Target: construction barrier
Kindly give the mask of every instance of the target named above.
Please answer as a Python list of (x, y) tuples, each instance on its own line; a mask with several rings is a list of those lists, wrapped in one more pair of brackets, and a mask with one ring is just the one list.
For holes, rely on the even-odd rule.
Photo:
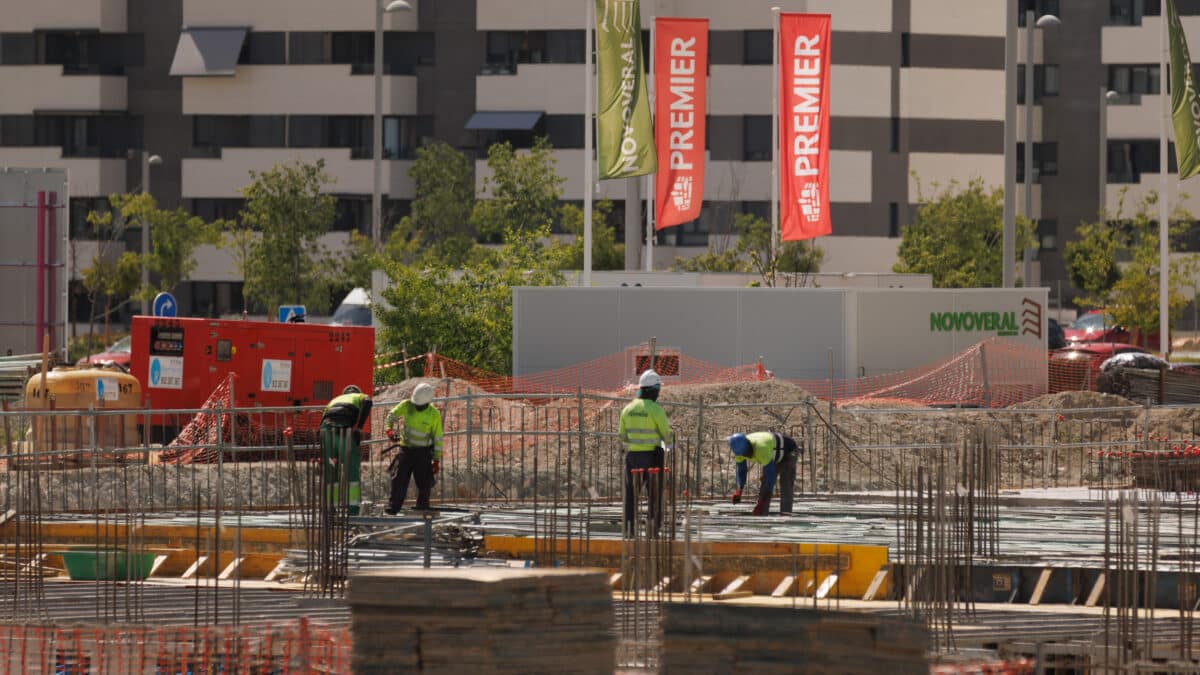
[(942, 664), (932, 666), (930, 675), (1033, 675), (1037, 664), (1032, 660), (1026, 659), (1018, 659), (1010, 661), (994, 661)]
[(107, 626), (73, 627), (29, 625), (0, 625), (0, 675), (20, 675), (26, 673), (55, 673), (61, 675), (191, 675), (195, 673), (350, 673), (350, 632), (348, 627), (317, 626), (302, 618), (296, 621), (230, 626), (221, 625), (174, 627), (134, 626), (123, 627)]

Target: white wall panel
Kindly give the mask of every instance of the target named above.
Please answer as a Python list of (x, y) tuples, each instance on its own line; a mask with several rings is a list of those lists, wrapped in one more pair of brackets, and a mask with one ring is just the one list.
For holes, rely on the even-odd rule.
[[(351, 75), (349, 65), (302, 65), (256, 66), (239, 65), (233, 77), (183, 77), (183, 113), (189, 115), (370, 115), (374, 109), (374, 78), (369, 75)], [(413, 76), (387, 76), (383, 78), (384, 115), (414, 115), (417, 111), (417, 78)]]

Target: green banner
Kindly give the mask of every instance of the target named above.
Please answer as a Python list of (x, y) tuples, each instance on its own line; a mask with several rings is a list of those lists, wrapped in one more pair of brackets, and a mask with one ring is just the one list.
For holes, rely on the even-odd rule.
[(597, 69), (598, 73), (597, 144), (600, 179), (624, 178), (656, 173), (657, 161), (642, 51), (639, 0), (596, 0)]
[(1179, 181), (1200, 173), (1200, 106), (1200, 99), (1197, 95), (1196, 85), (1185, 34), (1173, 1), (1166, 1), (1170, 51), (1170, 84), (1172, 117), (1175, 134), (1175, 146), (1179, 172)]

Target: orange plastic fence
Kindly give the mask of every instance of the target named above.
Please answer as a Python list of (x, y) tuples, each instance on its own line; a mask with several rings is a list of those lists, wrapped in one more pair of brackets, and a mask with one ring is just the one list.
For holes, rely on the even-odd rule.
[(302, 618), (296, 621), (232, 626), (213, 625), (196, 627), (114, 626), (71, 627), (26, 625), (0, 625), (0, 675), (15, 675), (32, 672), (71, 675), (98, 675), (153, 672), (162, 675), (189, 675), (193, 673), (350, 673), (350, 636), (348, 627), (317, 626)]
[[(955, 405), (1000, 407), (1027, 400), (1047, 392), (1047, 353), (1044, 349), (1003, 340), (994, 339), (979, 343), (952, 357), (929, 366), (880, 375), (851, 379), (795, 380), (791, 381), (819, 398), (836, 400), (869, 399), (895, 400), (932, 405)], [(469, 381), (485, 390), (496, 393), (540, 393), (585, 391), (615, 393), (632, 387), (638, 374), (648, 366), (647, 347), (643, 345), (573, 366), (517, 377), (501, 375), (470, 366), (438, 354), (424, 355), (424, 371), (428, 376), (456, 378)], [(677, 352), (667, 351), (658, 355), (656, 365), (668, 384), (707, 384), (762, 380), (774, 377), (763, 364), (750, 364), (732, 367), (712, 363)]]
[(931, 675), (1032, 675), (1036, 665), (1034, 661), (1029, 659), (1021, 659), (1012, 661), (1001, 661), (975, 662), (934, 665), (931, 669)]

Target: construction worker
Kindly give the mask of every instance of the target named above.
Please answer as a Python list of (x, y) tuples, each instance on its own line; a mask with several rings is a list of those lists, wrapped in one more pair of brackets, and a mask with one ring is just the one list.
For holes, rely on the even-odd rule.
[(385, 512), (389, 515), (395, 515), (402, 507), (411, 477), (415, 480), (418, 491), (416, 509), (430, 509), (430, 498), (435, 476), (439, 473), (443, 447), (443, 426), (440, 411), (431, 405), (434, 398), (434, 389), (430, 384), (420, 383), (414, 389), (410, 398), (397, 405), (387, 414), (386, 431), (389, 440), (395, 441), (397, 437), (396, 426), (397, 419), (404, 421), (399, 455), (392, 462), (390, 498)]
[(360, 453), (361, 431), (369, 417), (373, 401), (355, 385), (347, 385), (342, 394), (331, 400), (325, 409), (319, 429), (323, 453), (322, 459), (327, 490), (326, 495), (331, 505), (338, 504), (340, 495), (341, 471), (346, 471), (345, 479), (348, 485), (346, 497), (349, 515), (358, 515), (361, 496), (361, 457)]
[(781, 493), (780, 513), (792, 514), (793, 490), (800, 447), (792, 437), (772, 432), (755, 432), (748, 434), (736, 433), (729, 437), (728, 442), (736, 464), (736, 488), (731, 499), (733, 504), (740, 504), (751, 461), (762, 466), (762, 483), (752, 515), (767, 515), (778, 473)]
[(620, 415), (619, 426), (619, 438), (625, 446), (625, 478), (624, 519), (626, 536), (632, 536), (636, 507), (634, 496), (634, 482), (636, 478), (648, 492), (651, 531), (656, 532), (662, 521), (661, 506), (665, 452), (673, 441), (673, 435), (664, 410), (656, 401), (661, 391), (661, 377), (653, 370), (646, 370), (639, 378), (639, 390), (636, 398), (624, 407)]

